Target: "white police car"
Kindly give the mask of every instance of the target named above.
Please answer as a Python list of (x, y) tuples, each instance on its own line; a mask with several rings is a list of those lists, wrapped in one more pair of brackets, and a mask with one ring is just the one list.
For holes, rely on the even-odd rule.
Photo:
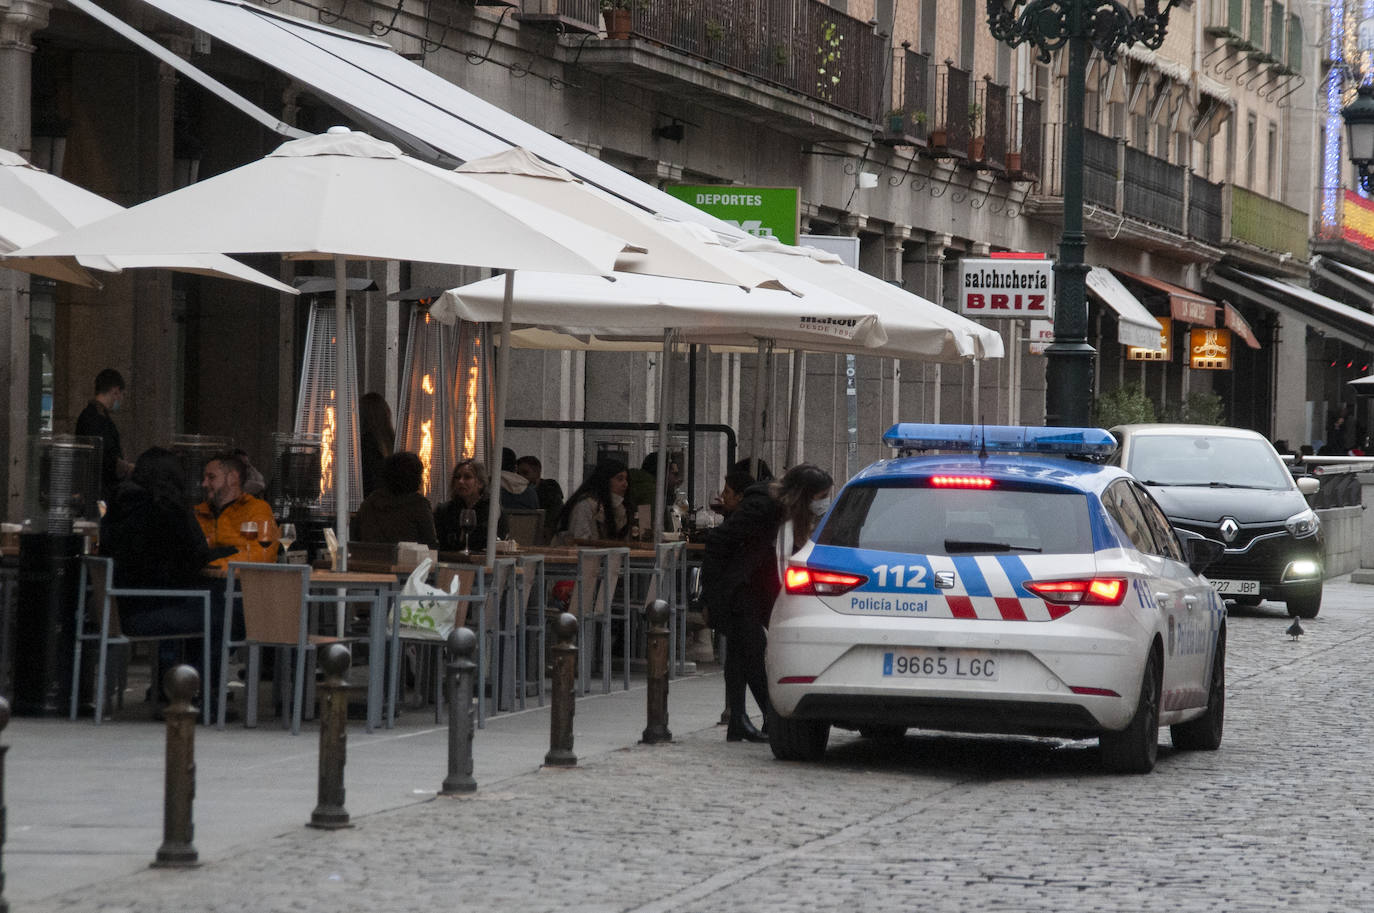
[(1112, 453), (1116, 441), (1102, 429), (900, 424), (884, 434), (885, 443), (913, 455), (874, 463), (848, 482), (812, 538), (791, 559), (770, 623), (766, 658), (771, 702), (770, 740), (774, 756), (786, 760), (814, 759), (823, 754), (832, 724), (871, 735), (900, 735), (907, 727), (1099, 739), (1104, 766), (1120, 772), (1147, 772), (1155, 765), (1159, 726), (1170, 725), (1175, 748), (1213, 750), (1221, 744), (1224, 710), (1225, 604), (1199, 572), (1223, 547), (1194, 533), (1174, 530), (1145, 488), (1122, 469), (1094, 462)]

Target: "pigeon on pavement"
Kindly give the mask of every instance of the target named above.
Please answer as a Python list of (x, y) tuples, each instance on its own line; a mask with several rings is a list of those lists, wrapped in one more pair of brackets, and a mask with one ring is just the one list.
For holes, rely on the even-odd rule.
[(1291, 625), (1287, 629), (1285, 633), (1295, 641), (1299, 639), (1305, 632), (1300, 624), (1300, 620), (1296, 617), (1294, 617)]

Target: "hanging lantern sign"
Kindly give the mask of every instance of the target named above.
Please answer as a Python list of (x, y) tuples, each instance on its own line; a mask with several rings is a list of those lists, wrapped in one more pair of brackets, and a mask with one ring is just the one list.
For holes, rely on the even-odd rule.
[(1207, 370), (1229, 370), (1231, 366), (1231, 331), (1224, 328), (1199, 328), (1190, 330), (1189, 355), (1191, 368)]
[(1172, 317), (1155, 317), (1161, 327), (1160, 342), (1160, 349), (1151, 349), (1131, 346), (1127, 348), (1126, 360), (1137, 361), (1171, 362), (1171, 348), (1170, 344), (1172, 324)]

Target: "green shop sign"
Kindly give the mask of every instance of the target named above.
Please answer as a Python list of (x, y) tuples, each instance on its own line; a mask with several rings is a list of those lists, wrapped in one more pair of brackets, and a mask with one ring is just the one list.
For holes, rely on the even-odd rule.
[(707, 185), (703, 186), (677, 185), (663, 188), (671, 195), (725, 221), (729, 222), (756, 236), (775, 238), (782, 243), (792, 245), (797, 243), (799, 228), (799, 187), (744, 187), (729, 185)]

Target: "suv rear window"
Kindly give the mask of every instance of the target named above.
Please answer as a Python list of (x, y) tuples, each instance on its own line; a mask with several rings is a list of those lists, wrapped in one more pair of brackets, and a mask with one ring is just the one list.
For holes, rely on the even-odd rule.
[(986, 491), (937, 489), (923, 487), (866, 485), (846, 488), (816, 539), (818, 544), (916, 554), (956, 555), (1013, 552), (1056, 554), (1081, 554), (1093, 551), (1087, 499), (1082, 493), (994, 489)]

